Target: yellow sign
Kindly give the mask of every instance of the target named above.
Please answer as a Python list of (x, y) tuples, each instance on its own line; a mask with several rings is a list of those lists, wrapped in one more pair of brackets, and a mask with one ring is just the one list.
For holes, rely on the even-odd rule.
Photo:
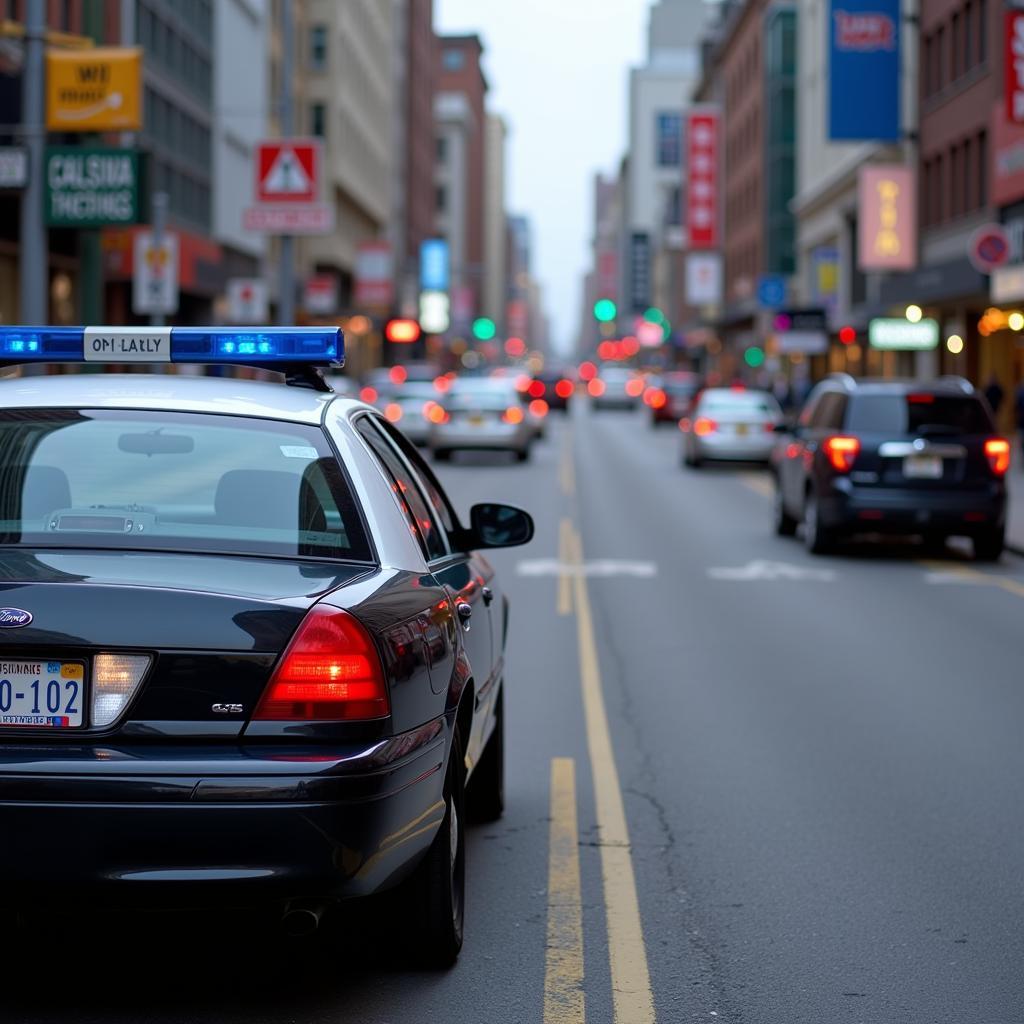
[(141, 129), (142, 49), (137, 47), (109, 48), (76, 51), (47, 50), (47, 108), (46, 125), (48, 130), (65, 132), (134, 131)]

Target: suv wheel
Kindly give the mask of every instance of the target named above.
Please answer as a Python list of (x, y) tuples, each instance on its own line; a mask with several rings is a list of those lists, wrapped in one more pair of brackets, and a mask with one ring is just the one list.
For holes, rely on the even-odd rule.
[(1005, 532), (1003, 528), (998, 528), (976, 535), (973, 539), (974, 556), (976, 560), (987, 562), (997, 561), (1003, 553), (1005, 540)]
[(786, 511), (780, 483), (777, 479), (773, 495), (773, 522), (776, 535), (788, 537), (794, 536), (798, 525), (797, 520)]
[(821, 524), (818, 498), (812, 490), (807, 496), (804, 513), (804, 543), (808, 551), (813, 554), (826, 554), (834, 548), (836, 539), (834, 532)]

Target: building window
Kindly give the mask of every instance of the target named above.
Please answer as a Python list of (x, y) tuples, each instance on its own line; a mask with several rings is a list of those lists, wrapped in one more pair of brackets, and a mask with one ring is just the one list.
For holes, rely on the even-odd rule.
[(322, 71), (326, 69), (327, 63), (327, 46), (328, 40), (327, 29), (326, 25), (313, 25), (310, 30), (310, 60), (311, 68), (316, 71)]
[(940, 26), (936, 34), (936, 40), (935, 47), (936, 53), (935, 84), (936, 90), (940, 90), (944, 87), (945, 81), (945, 58), (946, 36), (944, 27)]
[(326, 111), (324, 103), (312, 103), (310, 109), (310, 131), (313, 136), (322, 138), (325, 134), (326, 120)]
[(977, 137), (977, 165), (978, 183), (977, 187), (978, 199), (978, 208), (985, 208), (988, 204), (988, 177), (989, 171), (987, 130), (981, 130)]
[(961, 16), (959, 12), (955, 12), (952, 17), (951, 30), (951, 42), (952, 46), (951, 61), (951, 77), (955, 81), (962, 72), (966, 56), (963, 50), (963, 42), (961, 38)]
[(682, 113), (658, 113), (656, 117), (656, 162), (658, 167), (678, 167), (681, 163), (682, 131)]
[(437, 212), (444, 212), (447, 208), (447, 191), (445, 185), (437, 185), (435, 191), (435, 207)]
[(465, 65), (465, 54), (463, 50), (456, 48), (446, 48), (442, 53), (442, 66), (445, 71), (459, 71), (463, 69)]
[(966, 213), (973, 209), (972, 202), (974, 195), (973, 179), (974, 171), (972, 160), (972, 149), (971, 140), (967, 139), (964, 143), (962, 149), (962, 164), (963, 168), (962, 181), (962, 211)]
[(970, 1), (964, 6), (963, 25), (964, 40), (965, 70), (973, 68), (976, 64), (974, 40), (974, 4)]
[(443, 136), (436, 137), (436, 160), (438, 164), (444, 164), (447, 160), (447, 151), (448, 153), (447, 139)]
[(978, 17), (979, 21), (978, 30), (978, 59), (979, 63), (984, 63), (987, 59), (987, 32), (988, 28), (987, 19), (987, 0), (978, 0)]

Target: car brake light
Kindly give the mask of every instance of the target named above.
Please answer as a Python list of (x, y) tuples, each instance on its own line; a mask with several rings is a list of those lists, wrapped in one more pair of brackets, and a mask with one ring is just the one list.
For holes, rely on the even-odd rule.
[(835, 436), (824, 439), (822, 448), (833, 468), (842, 473), (850, 471), (856, 458), (859, 453), (861, 445), (858, 438), (847, 436)]
[(436, 424), (442, 424), (448, 421), (449, 417), (443, 407), (433, 400), (428, 400), (423, 407), (423, 416), (430, 422)]
[(696, 418), (693, 423), (693, 432), (698, 436), (707, 436), (717, 431), (718, 427), (717, 422), (707, 417), (701, 416)]
[(593, 378), (588, 381), (587, 389), (589, 394), (593, 397), (599, 397), (605, 393), (606, 385), (604, 381), (597, 378)]
[(667, 403), (667, 395), (662, 389), (651, 389), (648, 403), (652, 409), (660, 409), (665, 407)]
[(625, 386), (625, 390), (628, 396), (636, 398), (641, 396), (645, 388), (644, 380), (639, 377), (633, 377), (626, 382)]
[(985, 441), (984, 451), (993, 473), (998, 476), (1004, 475), (1008, 470), (1010, 463), (1010, 443), (1004, 438), (994, 438)]
[(392, 423), (397, 423), (403, 418), (403, 408), (397, 403), (389, 403), (386, 407), (384, 413), (388, 421)]
[(527, 392), (531, 399), (538, 399), (543, 397), (546, 392), (546, 387), (543, 381), (536, 379), (528, 384)]
[(522, 422), (524, 418), (523, 410), (519, 407), (508, 407), (502, 415), (503, 422), (510, 424), (518, 424)]
[(364, 402), (371, 404), (375, 403), (378, 398), (378, 393), (376, 389), (370, 386), (366, 386), (360, 390), (360, 399)]
[(317, 605), (306, 615), (282, 656), (253, 716), (254, 720), (354, 720), (380, 718), (388, 715), (391, 710), (381, 662), (370, 635), (356, 619), (345, 611)]
[(555, 386), (555, 392), (558, 397), (562, 399), (567, 399), (572, 396), (574, 390), (574, 386), (573, 382), (567, 379), (561, 379)]
[(531, 415), (536, 418), (543, 418), (548, 414), (549, 406), (547, 402), (543, 399), (536, 399), (531, 401), (528, 407)]
[(907, 399), (910, 404), (934, 404), (935, 400), (935, 395), (928, 393), (912, 393), (907, 396)]

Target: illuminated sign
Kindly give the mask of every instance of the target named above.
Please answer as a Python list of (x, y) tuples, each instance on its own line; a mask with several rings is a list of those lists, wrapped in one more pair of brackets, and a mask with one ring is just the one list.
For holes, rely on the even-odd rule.
[(859, 267), (863, 270), (909, 270), (915, 267), (917, 260), (917, 237), (915, 207), (915, 183), (913, 169), (903, 165), (869, 165), (861, 168), (859, 186)]
[(872, 348), (883, 350), (929, 350), (937, 347), (939, 339), (939, 324), (935, 319), (924, 318), (913, 324), (904, 318), (877, 318), (870, 321), (868, 331), (869, 343)]

